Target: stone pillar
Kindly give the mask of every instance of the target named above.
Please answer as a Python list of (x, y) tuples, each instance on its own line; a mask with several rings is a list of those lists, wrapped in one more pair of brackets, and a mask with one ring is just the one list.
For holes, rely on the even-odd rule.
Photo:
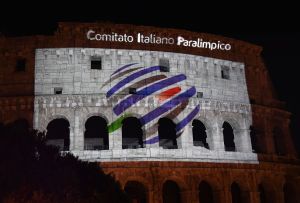
[[(84, 138), (83, 129), (80, 129), (80, 112), (79, 108), (75, 108), (74, 113), (74, 121), (73, 128), (74, 128), (73, 132), (74, 132), (72, 137), (71, 132), (71, 128), (70, 131), (70, 150), (84, 150)], [(71, 124), (70, 129), (72, 125), (73, 124)]]
[(222, 197), (218, 200), (220, 200), (220, 202), (225, 203), (231, 203), (232, 202), (231, 193), (230, 189), (229, 188), (225, 188), (223, 192), (224, 192), (222, 196), (222, 193), (220, 196)]
[(117, 130), (115, 132), (111, 133), (110, 134), (111, 139), (108, 141), (112, 143), (109, 145), (113, 148), (110, 149), (122, 149), (122, 136), (121, 129)]
[(249, 193), (250, 201), (248, 202), (253, 203), (260, 203), (260, 193), (257, 191), (249, 191)]
[(34, 116), (33, 129), (36, 129), (41, 130), (41, 126), (39, 126), (39, 103), (37, 98), (35, 98), (34, 101)]
[(210, 129), (207, 130), (208, 134), (209, 137), (210, 135), (212, 142), (212, 146), (210, 146), (212, 150), (217, 151), (224, 151), (225, 149), (224, 144), (223, 133), (223, 129), (219, 126), (216, 125)]
[(234, 130), (234, 139), (236, 147), (236, 150), (239, 152), (245, 152), (250, 153), (252, 152), (252, 148), (250, 136), (250, 130), (246, 129), (240, 129), (238, 130)]
[(184, 126), (184, 130), (181, 136), (181, 148), (184, 149), (191, 149), (193, 146), (193, 137), (192, 128), (191, 124), (188, 124), (185, 128)]
[[(225, 191), (221, 190), (214, 190), (213, 193), (213, 202), (215, 203), (219, 203), (221, 202), (224, 203), (222, 202), (226, 203), (226, 196)], [(198, 197), (199, 199), (199, 195), (197, 198), (197, 199), (199, 203)]]
[(154, 195), (154, 191), (153, 190), (149, 190), (147, 193), (147, 199), (148, 197), (147, 202), (150, 203), (155, 203), (155, 201), (153, 200), (155, 200), (153, 196)]
[(199, 203), (199, 191), (195, 188), (193, 187), (192, 191), (191, 189), (190, 197), (190, 201), (193, 203), (196, 202), (194, 203)]
[(181, 192), (180, 191), (181, 199), (182, 201), (180, 202), (185, 203), (192, 203), (195, 201), (192, 201), (192, 191), (188, 190), (186, 190)]

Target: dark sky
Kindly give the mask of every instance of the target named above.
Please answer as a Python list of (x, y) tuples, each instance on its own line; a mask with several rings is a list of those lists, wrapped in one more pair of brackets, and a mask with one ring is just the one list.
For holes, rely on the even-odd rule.
[[(296, 5), (289, 4), (275, 3), (263, 6), (261, 4), (225, 5), (215, 4), (209, 5), (200, 4), (196, 5), (187, 1), (179, 3), (171, 2), (163, 5), (150, 2), (137, 2), (132, 5), (125, 1), (121, 6), (119, 2), (111, 1), (111, 3), (100, 1), (96, 3), (92, 1), (73, 1), (62, 3), (62, 1), (41, 1), (37, 4), (31, 5), (27, 1), (23, 4), (12, 2), (11, 4), (1, 8), (0, 17), (0, 32), (5, 35), (16, 36), (40, 34), (52, 34), (56, 30), (57, 22), (62, 21), (90, 22), (103, 21), (141, 25), (148, 25), (162, 27), (185, 29), (198, 32), (203, 32), (217, 34), (242, 40), (260, 45), (264, 48), (263, 56), (267, 65), (272, 81), (280, 99), (287, 103), (287, 109), (293, 113), (292, 122), (294, 137), (299, 137), (300, 117), (300, 109), (297, 104), (300, 104), (298, 74), (300, 53), (299, 49), (300, 43), (299, 39), (300, 35), (299, 27), (300, 23)], [(300, 150), (300, 138), (296, 138), (299, 148)]]

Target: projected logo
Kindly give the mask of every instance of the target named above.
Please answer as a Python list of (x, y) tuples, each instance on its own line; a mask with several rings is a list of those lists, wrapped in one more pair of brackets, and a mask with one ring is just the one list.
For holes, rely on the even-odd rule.
[(121, 128), (123, 119), (129, 116), (133, 106), (148, 97), (152, 97), (154, 99), (147, 102), (156, 102), (160, 105), (151, 109), (139, 118), (141, 125), (144, 126), (151, 122), (155, 124), (149, 125), (145, 128), (146, 135), (145, 144), (152, 144), (159, 141), (158, 132), (158, 119), (164, 117), (179, 120), (176, 124), (176, 133), (177, 137), (182, 134), (186, 125), (196, 116), (200, 109), (199, 104), (191, 110), (187, 108), (190, 98), (196, 94), (196, 89), (194, 86), (187, 88), (182, 88), (179, 83), (186, 80), (186, 76), (183, 74), (167, 77), (161, 70), (166, 68), (162, 66), (142, 67), (137, 67), (137, 63), (132, 63), (121, 67), (110, 75), (110, 79), (105, 82), (101, 88), (108, 85), (112, 88), (107, 91), (106, 95), (108, 102), (117, 101), (113, 108), (113, 112), (118, 118), (108, 126), (109, 134)]

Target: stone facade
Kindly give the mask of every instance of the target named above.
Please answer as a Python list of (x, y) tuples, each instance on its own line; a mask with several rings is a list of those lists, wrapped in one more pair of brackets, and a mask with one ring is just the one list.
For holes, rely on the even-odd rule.
[[(261, 47), (244, 42), (219, 36), (202, 33), (197, 33), (181, 30), (138, 26), (95, 23), (88, 24), (68, 23), (60, 23), (57, 32), (52, 36), (36, 36), (12, 38), (0, 36), (0, 122), (7, 123), (23, 117), (41, 130), (46, 129), (48, 123), (54, 118), (63, 117), (70, 122), (70, 148), (73, 153), (86, 160), (97, 161), (107, 173), (113, 173), (124, 189), (129, 181), (140, 182), (146, 189), (147, 202), (163, 202), (163, 185), (168, 180), (172, 180), (178, 185), (182, 202), (199, 202), (199, 184), (205, 180), (213, 190), (214, 202), (230, 203), (232, 199), (231, 187), (234, 182), (239, 186), (243, 202), (261, 202), (262, 187), (264, 190), (266, 202), (299, 202), (300, 164), (290, 135), (289, 124), (291, 114), (285, 110), (284, 103), (278, 100), (274, 91), (266, 68), (261, 57)], [(186, 126), (180, 142), (179, 149), (163, 149), (151, 145), (138, 149), (120, 149), (120, 131), (109, 137), (109, 150), (83, 150), (83, 134), (85, 121), (92, 115), (105, 117), (109, 124), (114, 118), (105, 97), (106, 88), (101, 92), (97, 85), (115, 69), (129, 62), (138, 62), (144, 67), (156, 65), (160, 57), (170, 58), (170, 74), (182, 72), (188, 76), (184, 85), (195, 85), (198, 91), (203, 92), (203, 98), (191, 97), (187, 110), (197, 105), (201, 106), (196, 118), (202, 121), (207, 128), (208, 142), (212, 149), (191, 146), (191, 138), (191, 125)], [(232, 45), (231, 51), (224, 51), (167, 45), (87, 41), (86, 32), (91, 28), (99, 33), (120, 32), (134, 35), (139, 32), (170, 37), (182, 36), (191, 39), (200, 37), (213, 41), (223, 41)], [(221, 130), (223, 121), (228, 121), (235, 130), (235, 135), (243, 135), (243, 140), (237, 143), (237, 152), (225, 152)], [(94, 69), (92, 74), (88, 67), (90, 58), (96, 52), (103, 57), (105, 76)], [(235, 73), (229, 81), (219, 79), (221, 65), (236, 67)], [(256, 132), (256, 153), (252, 153), (249, 140), (251, 132)], [(25, 70), (19, 71), (15, 69), (16, 61), (26, 59)], [(148, 100), (143, 101), (132, 106), (138, 117), (138, 111)], [(53, 95), (53, 88), (57, 86), (63, 88), (61, 95)], [(281, 129), (280, 139), (274, 135), (274, 129)], [(208, 68), (208, 78), (204, 74), (205, 62)], [(277, 147), (279, 142), (281, 147), (280, 154)], [(80, 68), (86, 68), (83, 73)]]
[[(244, 73), (244, 65), (240, 63), (198, 56), (165, 52), (105, 49), (88, 49), (70, 48), (66, 49), (36, 49), (35, 78), (35, 109), (34, 128), (44, 131), (49, 122), (55, 118), (62, 117), (66, 118), (70, 124), (71, 151), (83, 159), (96, 161), (145, 160), (171, 160), (221, 162), (257, 162), (257, 157), (252, 152), (249, 129), (252, 122), (251, 113)], [(200, 112), (194, 117), (206, 123), (210, 151), (203, 147), (197, 147), (193, 145), (192, 128), (191, 123), (185, 127), (182, 136), (177, 138), (177, 142), (181, 144), (180, 149), (173, 150), (163, 149), (156, 144), (151, 144), (139, 149), (122, 149), (122, 139), (121, 128), (109, 136), (110, 147), (108, 151), (84, 151), (84, 125), (90, 116), (99, 115), (105, 118), (110, 125), (117, 117), (112, 110), (115, 105), (119, 103), (123, 95), (117, 92), (115, 100), (111, 101), (105, 97), (105, 92), (114, 85), (113, 81), (101, 88), (105, 82), (116, 69), (126, 64), (136, 63), (137, 67), (146, 67), (158, 65), (160, 58), (169, 59), (170, 71), (165, 74), (169, 76), (173, 76), (184, 72), (188, 79), (179, 84), (182, 89), (195, 86), (197, 91), (203, 93), (203, 98), (192, 97), (186, 110), (191, 111), (195, 106), (200, 105)], [(159, 93), (155, 93), (138, 102), (125, 112), (139, 117), (161, 105), (155, 98)], [(222, 131), (222, 125), (225, 120), (233, 126), (237, 152), (225, 152)], [(91, 61), (92, 57), (101, 57), (103, 69), (98, 70), (91, 69)], [(221, 79), (221, 67), (225, 65), (230, 68), (230, 79)], [(158, 121), (159, 117), (144, 126), (146, 135), (146, 129)], [(56, 96), (54, 92), (54, 88), (62, 88), (62, 94)], [(177, 119), (181, 120), (186, 113), (182, 112)], [(160, 72), (151, 73), (151, 76), (160, 74)], [(132, 85), (134, 81), (127, 84)]]

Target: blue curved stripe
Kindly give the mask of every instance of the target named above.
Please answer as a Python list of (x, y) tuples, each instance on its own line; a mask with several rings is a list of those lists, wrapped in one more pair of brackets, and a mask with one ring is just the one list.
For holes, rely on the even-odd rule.
[(182, 93), (165, 103), (159, 107), (148, 113), (142, 117), (140, 119), (141, 125), (144, 125), (153, 120), (159, 116), (164, 113), (181, 103), (187, 100), (191, 97), (196, 93), (196, 91), (195, 87), (191, 87), (191, 88)]
[[(188, 115), (176, 125), (176, 133), (180, 131), (182, 129), (197, 115), (200, 110), (200, 106), (198, 104), (193, 110), (193, 111), (188, 114), (190, 115)], [(157, 142), (159, 142), (159, 136), (154, 136), (156, 137), (151, 138), (148, 140), (144, 141), (145, 144), (153, 144)]]
[(118, 69), (111, 74), (111, 76), (117, 73), (117, 72), (121, 72), (120, 71), (125, 69), (133, 65), (137, 64), (139, 63), (130, 63), (132, 64), (128, 64)]
[(197, 105), (192, 112), (176, 125), (176, 132), (180, 131), (183, 128), (197, 115), (200, 110), (200, 105)]
[(144, 144), (153, 144), (159, 142), (159, 136), (156, 136), (148, 140), (144, 141)]
[(114, 113), (117, 115), (119, 115), (134, 104), (153, 93), (161, 89), (176, 83), (182, 81), (186, 79), (186, 77), (184, 74), (181, 74), (174, 76), (160, 81), (156, 83), (144, 88), (139, 91), (137, 91), (135, 95), (132, 95), (123, 100), (113, 108)]
[(160, 70), (160, 66), (154, 66), (152, 67), (146, 68), (134, 73), (120, 81), (107, 92), (106, 97), (108, 98), (114, 94), (117, 91), (128, 83), (141, 76), (154, 71), (159, 70)]

